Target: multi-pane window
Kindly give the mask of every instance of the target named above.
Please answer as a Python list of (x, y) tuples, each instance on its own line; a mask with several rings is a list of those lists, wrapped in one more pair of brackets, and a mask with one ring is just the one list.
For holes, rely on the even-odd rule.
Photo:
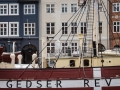
[(87, 51), (87, 43), (83, 43), (83, 52), (86, 53)]
[(68, 43), (62, 43), (62, 51), (63, 53), (67, 53), (67, 49)]
[(54, 53), (55, 51), (55, 43), (47, 43), (47, 53)]
[(101, 13), (103, 11), (102, 4), (103, 3), (99, 3), (98, 8), (98, 9)]
[(86, 22), (81, 22), (81, 26), (80, 29), (81, 27), (81, 32), (82, 34), (86, 34)]
[(17, 4), (9, 4), (9, 15), (18, 15), (19, 13), (19, 5)]
[(67, 13), (67, 4), (62, 4), (62, 13)]
[(102, 33), (102, 22), (99, 22), (99, 33)]
[(66, 22), (63, 22), (62, 25), (62, 34), (68, 34), (68, 26)]
[(46, 12), (49, 13), (54, 13), (55, 11), (55, 5), (53, 4), (46, 4)]
[(4, 36), (8, 35), (8, 29), (7, 26), (8, 28), (8, 23), (6, 22), (0, 22), (0, 36)]
[(114, 25), (113, 30), (114, 28), (113, 32), (120, 32), (120, 21), (115, 21), (117, 22), (113, 22)]
[(78, 23), (75, 22), (71, 23), (71, 34), (77, 34), (77, 24)]
[(47, 34), (55, 34), (55, 23), (46, 23), (46, 28)]
[(113, 12), (120, 12), (120, 3), (113, 3)]
[(12, 36), (18, 36), (18, 33), (19, 29), (18, 31), (19, 27), (19, 23), (17, 22), (9, 22), (9, 35)]
[(35, 35), (35, 23), (24, 23), (24, 35)]
[(76, 12), (77, 10), (77, 4), (71, 4), (71, 12)]
[(74, 43), (73, 41), (71, 44), (71, 48), (72, 52), (75, 51), (77, 51), (77, 48), (78, 46), (76, 42)]
[(8, 4), (0, 4), (0, 15), (8, 15)]
[(25, 4), (24, 7), (24, 14), (35, 14), (35, 4)]

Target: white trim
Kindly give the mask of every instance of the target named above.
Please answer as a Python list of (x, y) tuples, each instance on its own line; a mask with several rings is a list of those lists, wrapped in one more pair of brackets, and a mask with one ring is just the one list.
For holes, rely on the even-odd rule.
[[(46, 5), (45, 3), (46, 7), (45, 10), (46, 8), (46, 13), (52, 13), (50, 14), (55, 13), (55, 9), (55, 4), (51, 3), (47, 4)], [(47, 12), (47, 8), (49, 8), (50, 10), (50, 12)], [(54, 9), (54, 12), (51, 12), (51, 9), (52, 8)], [(47, 7), (47, 5), (51, 5), (49, 6), (51, 7)], [(50, 6), (53, 5), (54, 5), (54, 7), (52, 7)]]
[[(68, 53), (66, 48), (68, 48), (68, 42), (64, 42), (66, 41), (62, 42), (61, 41), (62, 47), (62, 53), (64, 54)], [(63, 45), (64, 43), (64, 46)], [(66, 46), (66, 44), (67, 44), (67, 45)], [(63, 49), (64, 48), (64, 51)]]
[(3, 37), (8, 36), (8, 22), (0, 22), (0, 24), (6, 24), (6, 30), (7, 28), (6, 33), (6, 35), (0, 35), (0, 37)]
[[(67, 34), (62, 34), (62, 30), (61, 30), (61, 35), (65, 36), (64, 35), (68, 35), (69, 32), (69, 30), (68, 30), (68, 22), (61, 22), (61, 27), (63, 27), (62, 25), (62, 23), (64, 23), (64, 24), (67, 23), (67, 26), (64, 26), (64, 29), (65, 29), (65, 27), (67, 27)], [(65, 32), (65, 30), (64, 31)], [(61, 28), (62, 29), (62, 28)]]
[(93, 77), (96, 78), (101, 78), (101, 68), (93, 68)]
[[(113, 21), (113, 33), (120, 33), (120, 21)], [(119, 26), (119, 32), (115, 31), (117, 32), (114, 32), (114, 22), (116, 22), (116, 26), (115, 24), (116, 27)], [(117, 22), (119, 22), (119, 25), (117, 25)], [(117, 28), (116, 29), (117, 31)]]
[[(78, 49), (78, 45), (78, 41), (72, 41), (72, 42), (70, 41), (68, 45), (70, 45), (71, 51), (73, 54), (72, 49), (73, 51), (72, 47), (74, 48), (74, 51), (77, 51)], [(73, 47), (72, 44), (73, 43), (74, 43), (74, 45)], [(75, 45), (76, 42), (77, 46)], [(76, 47), (77, 47), (77, 49), (75, 49)]]
[[(74, 26), (70, 25), (70, 30), (71, 35), (75, 35), (78, 34), (78, 29), (77, 25), (78, 27), (78, 22), (73, 22), (71, 24), (73, 23), (74, 25), (76, 23), (76, 26)], [(75, 29), (74, 28), (74, 33), (72, 33), (72, 29), (71, 28), (73, 27), (77, 28), (77, 33), (75, 33)]]
[[(83, 21), (84, 22), (79, 22), (79, 27), (80, 25), (79, 29), (79, 33), (81, 33), (81, 27), (83, 27), (83, 33), (81, 34), (85, 34), (84, 31), (85, 33), (85, 29), (84, 28), (86, 27), (86, 32), (87, 34), (87, 27), (85, 25), (87, 23)], [(81, 23), (83, 23), (83, 26), (81, 26)]]
[[(9, 36), (19, 36), (19, 22), (9, 22)], [(10, 31), (11, 33), (11, 24), (17, 24), (17, 35), (11, 35)], [(13, 26), (13, 28), (14, 28), (14, 27)]]
[[(19, 15), (19, 4), (15, 3), (12, 4), (11, 2), (9, 5), (9, 15), (15, 15)], [(11, 8), (12, 10), (11, 6), (15, 6), (16, 4), (17, 8), (14, 7), (13, 10), (13, 14), (11, 12)], [(15, 13), (15, 9), (17, 9), (17, 13)]]
[(75, 13), (75, 12), (71, 12), (71, 4), (76, 4), (76, 10), (77, 12), (78, 6), (78, 4), (74, 2), (75, 3), (70, 3), (70, 13)]
[[(46, 33), (47, 35), (54, 35), (55, 33), (55, 22), (50, 22), (46, 22)], [(47, 23), (49, 23), (50, 24), (49, 28), (50, 26), (50, 33), (48, 34), (47, 33)], [(54, 27), (54, 34), (51, 33), (51, 29), (53, 27)], [(54, 23), (54, 26), (52, 26), (50, 25), (53, 23)]]
[[(113, 12), (120, 12), (120, 1), (119, 3), (117, 3), (118, 2), (114, 3), (112, 3), (112, 10)], [(116, 6), (115, 7), (117, 10), (117, 6), (116, 8), (117, 5), (118, 4), (119, 4), (119, 11), (115, 10), (117, 11), (114, 11), (114, 5), (115, 4)]]
[[(35, 4), (24, 4), (23, 8), (24, 14), (25, 15), (31, 14), (35, 14), (36, 8), (35, 9)], [(34, 11), (35, 12), (32, 12), (32, 8)], [(29, 14), (29, 9), (31, 12)], [(27, 7), (30, 6), (30, 9)], [(27, 9), (26, 13), (25, 10), (26, 9)], [(32, 7), (33, 5), (33, 9)], [(26, 8), (25, 7), (26, 5)]]
[[(47, 44), (51, 44), (49, 46), (47, 45), (48, 46), (46, 47), (51, 49), (50, 50), (49, 52), (48, 49), (47, 50), (47, 52), (51, 53), (49, 54), (55, 53), (55, 42), (49, 42), (51, 43), (47, 43)], [(54, 51), (52, 51), (52, 48), (54, 48)], [(54, 46), (51, 45), (52, 44), (54, 44)]]
[[(36, 35), (36, 23), (23, 23), (23, 25), (24, 27), (23, 28), (24, 28), (24, 36), (35, 36)], [(29, 31), (28, 28), (30, 28), (31, 29), (31, 34), (29, 34)], [(25, 28), (27, 28), (27, 34), (25, 34)], [(32, 34), (32, 28), (34, 28), (34, 34)], [(31, 24), (31, 27), (28, 27), (28, 24)], [(25, 27), (25, 24), (27, 24), (27, 27)], [(32, 27), (32, 24), (34, 24), (34, 27)]]
[[(0, 16), (5, 16), (5, 15), (8, 15), (8, 4), (0, 4), (0, 7), (2, 6), (5, 6), (6, 5), (6, 14), (0, 14)], [(4, 8), (2, 8), (2, 11)], [(3, 13), (4, 13), (4, 10)], [(1, 9), (1, 8), (0, 8)]]
[[(68, 12), (68, 3), (61, 3), (60, 8), (61, 6), (61, 13), (63, 14), (67, 14)], [(64, 8), (64, 12), (62, 12), (62, 4), (65, 4), (63, 5), (67, 4), (67, 12), (65, 12), (65, 5)]]

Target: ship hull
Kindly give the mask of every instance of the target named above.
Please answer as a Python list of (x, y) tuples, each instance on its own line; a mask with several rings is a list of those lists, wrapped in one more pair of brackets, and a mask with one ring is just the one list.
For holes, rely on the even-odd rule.
[(26, 90), (30, 90), (34, 88), (34, 90), (37, 90), (39, 87), (39, 90), (42, 90), (43, 88), (49, 90), (55, 89), (56, 90), (93, 90), (111, 90), (115, 89), (116, 90), (120, 90), (120, 67), (118, 66), (116, 67), (99, 67), (91, 68), (93, 67), (83, 68), (60, 68), (52, 69), (54, 68), (46, 69), (0, 69), (0, 88), (2, 88), (2, 90), (8, 90), (9, 87), (9, 90), (14, 89), (18, 89), (23, 88), (21, 90), (25, 89)]

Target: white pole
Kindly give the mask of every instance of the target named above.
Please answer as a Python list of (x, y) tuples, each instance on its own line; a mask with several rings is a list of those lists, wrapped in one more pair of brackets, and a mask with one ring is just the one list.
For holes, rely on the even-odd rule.
[(15, 42), (13, 42), (13, 54), (15, 51)]
[(98, 17), (97, 8), (98, 8), (97, 4), (97, 0), (95, 0), (94, 7), (94, 20), (93, 33), (93, 41), (96, 41), (96, 51), (98, 55), (98, 25), (99, 21), (98, 23)]

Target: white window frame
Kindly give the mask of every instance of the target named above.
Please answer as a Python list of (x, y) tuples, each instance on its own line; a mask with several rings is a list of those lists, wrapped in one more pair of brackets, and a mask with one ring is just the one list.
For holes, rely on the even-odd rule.
[(86, 53), (87, 53), (87, 43), (85, 41), (83, 44), (83, 52)]
[[(35, 14), (35, 9), (36, 11), (35, 4), (24, 4), (24, 15), (26, 15), (31, 14)], [(31, 13), (29, 13), (29, 9), (28, 6), (30, 6), (30, 9)], [(32, 11), (33, 8), (34, 11), (34, 13)], [(32, 7), (33, 5), (35, 7), (32, 8)], [(26, 10), (28, 11), (26, 13), (25, 9)], [(26, 8), (26, 7), (27, 7), (28, 8)]]
[[(9, 22), (9, 36), (19, 36), (19, 22)], [(11, 35), (11, 27), (12, 29), (11, 24), (17, 24), (17, 35)], [(14, 26), (14, 28), (15, 28), (15, 27)]]
[[(71, 13), (75, 13), (77, 10), (78, 7), (76, 6), (78, 6), (77, 3), (71, 3), (70, 5), (70, 9)], [(75, 4), (77, 5), (72, 7), (72, 4), (76, 5)], [(74, 8), (73, 10), (72, 12), (72, 8)], [(75, 10), (76, 7), (76, 11)]]
[[(68, 23), (66, 22), (62, 22), (61, 24), (65, 23), (64, 24), (64, 26), (62, 25), (62, 34), (64, 35), (68, 35)], [(66, 27), (67, 29), (67, 33), (65, 33), (66, 31)], [(67, 23), (67, 27), (66, 25)], [(63, 31), (63, 29), (64, 29), (64, 30)], [(64, 33), (63, 34), (63, 32), (64, 32)]]
[[(55, 44), (56, 43), (53, 42), (49, 43), (50, 45), (49, 47), (47, 42), (47, 54), (49, 52), (51, 54), (51, 53), (55, 53)], [(50, 51), (49, 51), (48, 50), (48, 46), (50, 49)], [(52, 48), (54, 48), (54, 51), (52, 51)], [(54, 44), (54, 46), (51, 45)]]
[[(46, 4), (46, 14), (47, 13), (55, 13), (55, 4), (50, 4)], [(49, 5), (49, 7), (47, 7), (47, 5)], [(54, 5), (54, 7), (51, 6)], [(53, 10), (53, 11), (52, 12), (52, 10)], [(48, 12), (48, 11), (49, 11), (50, 12)]]
[[(1, 24), (6, 24), (6, 35), (1, 35), (1, 31), (0, 29), (0, 38), (2, 36), (8, 36), (8, 22), (0, 22), (0, 26)], [(4, 25), (3, 28), (5, 28)], [(1, 25), (0, 27), (0, 28), (1, 29)], [(4, 30), (3, 31), (4, 33)]]
[[(36, 31), (35, 26), (36, 28), (35, 23), (30, 23), (24, 23), (24, 36), (30, 36), (28, 35), (33, 36), (35, 35)], [(31, 34), (29, 34), (29, 28), (31, 29)], [(25, 34), (25, 29), (27, 29), (27, 34)], [(34, 34), (32, 34), (32, 29), (34, 29)], [(28, 27), (29, 24), (31, 25), (31, 27)], [(25, 24), (27, 24), (27, 27), (25, 27)], [(34, 24), (34, 27), (32, 27), (32, 25), (33, 24)]]
[(63, 13), (67, 13), (68, 11), (68, 4), (66, 3), (62, 3), (61, 6), (61, 12)]
[[(54, 29), (54, 33), (53, 34), (55, 34), (55, 23), (54, 22), (48, 22), (47, 21), (46, 25), (46, 34), (52, 34), (52, 29), (53, 27)], [(50, 33), (47, 33), (48, 30), (47, 29), (49, 27), (50, 29)], [(49, 25), (48, 27), (47, 25), (48, 23), (50, 24), (50, 27)], [(54, 26), (51, 25), (53, 23), (54, 23)]]
[[(114, 33), (120, 33), (120, 21), (118, 21), (114, 21), (113, 24), (113, 34)], [(114, 26), (116, 27), (116, 32), (114, 30)], [(117, 31), (117, 28), (119, 28), (119, 31)], [(119, 22), (119, 25), (117, 25), (117, 23)], [(116, 22), (116, 24), (116, 25), (114, 25), (115, 22)]]
[[(81, 22), (80, 23), (80, 32), (81, 34), (85, 34), (88, 32), (86, 30), (86, 33), (84, 33), (85, 31), (86, 26), (86, 22)], [(83, 33), (82, 32), (81, 28), (83, 28)], [(81, 24), (83, 23), (83, 27)]]
[[(76, 34), (78, 33), (78, 28), (77, 25), (79, 23), (76, 22), (72, 22), (71, 25), (71, 34)], [(74, 28), (73, 31), (74, 33), (72, 33), (72, 28)], [(72, 26), (72, 24), (75, 24), (75, 26)], [(76, 29), (77, 29), (77, 30), (76, 30)], [(76, 31), (76, 33), (75, 32)]]
[[(100, 33), (100, 29), (102, 29), (101, 31), (103, 31), (103, 26), (103, 22), (99, 22), (99, 33)], [(101, 32), (101, 33), (102, 33), (103, 32)]]
[[(73, 52), (74, 51), (78, 51), (78, 46), (78, 42), (72, 42), (70, 43), (71, 49), (72, 54)], [(72, 45), (73, 43), (74, 45), (75, 46)], [(76, 43), (77, 45), (75, 45)]]
[[(2, 16), (7, 15), (8, 15), (8, 4), (0, 4), (0, 16), (4, 15)], [(6, 14), (4, 14), (4, 8), (1, 9), (1, 6), (6, 6)], [(1, 14), (1, 10), (3, 10), (3, 14)]]
[[(120, 3), (113, 3), (112, 6), (113, 12), (120, 12)], [(117, 8), (119, 8), (119, 11), (117, 11)], [(119, 5), (118, 7), (116, 6)], [(115, 7), (115, 11), (114, 9)]]
[[(9, 15), (19, 15), (19, 4), (15, 4), (16, 3), (12, 4), (9, 4)], [(18, 7), (16, 8), (11, 8), (11, 6), (15, 6), (16, 5)], [(11, 13), (11, 9), (13, 9), (14, 13)], [(17, 13), (15, 13), (15, 9), (17, 9)]]
[(98, 11), (102, 12), (103, 10), (102, 3), (99, 3), (98, 7)]
[[(68, 44), (67, 42), (66, 42), (62, 42), (62, 53), (69, 53), (67, 52)], [(64, 45), (63, 46), (63, 44), (64, 44)]]
[[(70, 47), (72, 54), (74, 50), (75, 51), (78, 51), (78, 43), (77, 41), (71, 42), (72, 41), (68, 42), (62, 42), (62, 51), (64, 47), (64, 50), (66, 48), (67, 50), (69, 46)], [(63, 51), (64, 55), (65, 53), (69, 53), (66, 51), (67, 52)], [(63, 44), (64, 44), (66, 43), (68, 44), (63, 46)], [(74, 45), (73, 47), (72, 44), (74, 44)], [(76, 43), (77, 45), (75, 46)]]

